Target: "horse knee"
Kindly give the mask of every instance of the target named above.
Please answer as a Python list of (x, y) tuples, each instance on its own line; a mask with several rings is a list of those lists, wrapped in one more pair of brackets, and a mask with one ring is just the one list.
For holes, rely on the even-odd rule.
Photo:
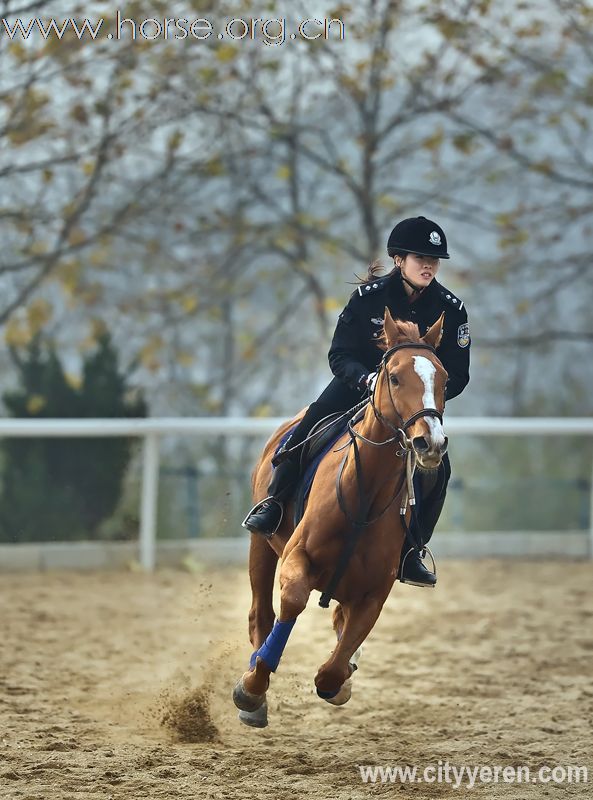
[(308, 601), (310, 591), (303, 581), (295, 582), (290, 581), (283, 585), (281, 591), (281, 614), (284, 619), (294, 619), (304, 610)]

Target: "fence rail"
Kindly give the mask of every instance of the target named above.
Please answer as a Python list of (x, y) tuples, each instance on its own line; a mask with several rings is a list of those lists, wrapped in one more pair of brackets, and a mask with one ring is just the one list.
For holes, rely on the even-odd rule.
[[(174, 434), (195, 436), (230, 435), (256, 436), (269, 435), (283, 422), (285, 418), (252, 418), (210, 417), (205, 418), (99, 419), (0, 419), (0, 437), (120, 437), (138, 437), (144, 439), (140, 520), (139, 556), (141, 565), (148, 571), (154, 570), (156, 547), (156, 523), (159, 469), (159, 443), (162, 436)], [(593, 418), (447, 418), (447, 433), (489, 436), (547, 436), (570, 435), (593, 436)], [(589, 558), (593, 558), (593, 468), (592, 464), (590, 503)]]

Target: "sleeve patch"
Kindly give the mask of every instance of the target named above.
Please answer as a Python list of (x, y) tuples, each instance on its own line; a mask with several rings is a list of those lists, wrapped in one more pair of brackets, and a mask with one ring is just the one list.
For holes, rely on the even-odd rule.
[(469, 322), (458, 326), (457, 341), (459, 348), (465, 348), (469, 346), (470, 342), (470, 337)]

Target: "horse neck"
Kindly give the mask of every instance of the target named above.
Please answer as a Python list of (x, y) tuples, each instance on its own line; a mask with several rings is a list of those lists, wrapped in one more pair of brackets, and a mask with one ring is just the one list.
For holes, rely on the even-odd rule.
[[(406, 462), (395, 454), (400, 448), (399, 440), (382, 446), (376, 446), (357, 439), (358, 448), (365, 492), (376, 502), (382, 500), (384, 495), (392, 493), (395, 485), (401, 481), (401, 476)], [(395, 432), (375, 416), (372, 406), (369, 404), (362, 420), (356, 431), (366, 438), (378, 443), (387, 441), (395, 436)]]

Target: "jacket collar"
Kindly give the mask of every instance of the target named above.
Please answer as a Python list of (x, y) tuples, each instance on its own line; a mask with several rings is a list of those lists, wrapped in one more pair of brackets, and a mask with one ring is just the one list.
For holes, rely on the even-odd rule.
[[(409, 301), (410, 299), (405, 290), (404, 283), (400, 272), (396, 271), (389, 279), (389, 290), (391, 297), (395, 300), (405, 300)], [(431, 300), (439, 290), (440, 285), (434, 278), (428, 286), (421, 292), (417, 296), (413, 302), (415, 306), (419, 303), (423, 305)]]

